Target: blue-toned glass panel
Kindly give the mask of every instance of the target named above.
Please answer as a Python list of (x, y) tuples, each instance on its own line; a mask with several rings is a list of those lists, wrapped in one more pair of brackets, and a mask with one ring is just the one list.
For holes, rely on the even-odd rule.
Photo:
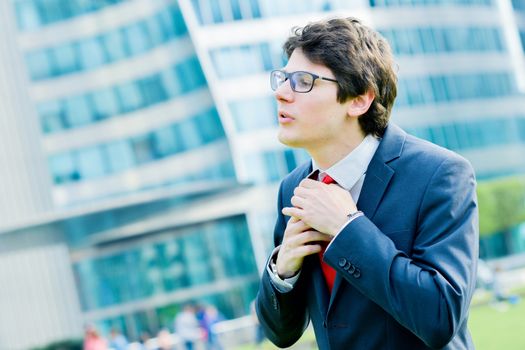
[(159, 74), (158, 74), (141, 79), (137, 82), (143, 99), (145, 107), (146, 106), (158, 103), (167, 99), (167, 94), (162, 83), (162, 81)]
[[(196, 286), (203, 285), (213, 291), (230, 278), (240, 276), (248, 277), (249, 282), (256, 281), (258, 276), (253, 251), (248, 235), (248, 228), (244, 217), (238, 216), (209, 223), (196, 225), (182, 230), (172, 231), (174, 238), (150, 243), (137, 243), (134, 247), (118, 252), (111, 256), (102, 257), (79, 262), (74, 265), (74, 270), (79, 283), (80, 296), (83, 310), (91, 310), (106, 306), (120, 304), (143, 298)], [(256, 287), (249, 298), (253, 298)], [(133, 277), (128, 273), (134, 270)]]
[[(137, 80), (112, 87), (103, 88), (98, 91), (89, 92), (84, 95), (76, 96), (49, 103), (58, 103), (66, 105), (64, 128), (74, 128), (124, 113), (128, 113), (179, 96), (183, 93), (205, 86), (206, 81), (198, 60), (194, 56), (165, 71), (141, 78)], [(52, 132), (55, 130), (47, 128), (44, 132)]]
[(277, 125), (277, 106), (274, 98), (268, 97), (261, 97), (257, 98), (254, 98), (231, 102), (230, 107), (234, 121), (237, 130), (241, 132), (273, 127)]
[(154, 149), (152, 143), (152, 139), (150, 135), (146, 134), (147, 135), (136, 136), (131, 139), (131, 143), (137, 164), (141, 164), (149, 162), (154, 159), (155, 154)]
[(79, 42), (79, 52), (80, 62), (82, 69), (87, 70), (95, 68), (100, 66), (106, 63), (107, 59), (102, 44), (102, 42), (99, 37), (87, 39)]
[(457, 122), (411, 129), (410, 132), (418, 136), (453, 150), (459, 151), (468, 149), (488, 147), (498, 145), (524, 143), (520, 133), (520, 121), (524, 120), (522, 116), (513, 118), (508, 118), (486, 119), (473, 121)]
[(204, 141), (204, 143), (212, 142), (220, 138), (224, 137), (224, 132), (220, 118), (215, 108), (200, 114), (195, 117), (196, 124), (199, 125), (199, 130)]
[(161, 45), (172, 38), (186, 34), (186, 29), (180, 11), (177, 6), (171, 5), (152, 17), (136, 23), (112, 30), (94, 37), (71, 42), (56, 47), (44, 48), (25, 54), (29, 56), (48, 50), (52, 51), (55, 58), (52, 70), (44, 74), (31, 74), (32, 79), (36, 80), (70, 74), (75, 72), (94, 69), (103, 65), (137, 55), (145, 52), (156, 46)]
[(183, 92), (181, 85), (179, 76), (177, 74), (176, 69), (170, 69), (160, 73), (160, 78), (165, 91), (167, 95), (167, 98), (171, 98), (175, 97), (179, 95)]
[(18, 26), (21, 31), (38, 29), (37, 28), (41, 25), (41, 21), (36, 4), (33, 0), (27, 0), (23, 1), (19, 0), (19, 1), (14, 2), (16, 15)]
[(187, 92), (193, 90), (201, 86), (205, 85), (206, 81), (202, 70), (199, 62), (196, 57), (192, 57), (176, 66), (176, 73), (180, 80), (183, 92)]
[(78, 70), (79, 64), (79, 59), (77, 55), (76, 49), (74, 45), (68, 43), (64, 45), (59, 46), (50, 51), (53, 59), (53, 74), (58, 76), (65, 73), (69, 73)]
[(105, 34), (101, 36), (102, 45), (105, 50), (108, 62), (112, 62), (120, 60), (126, 58), (128, 55), (126, 39), (123, 34), (122, 30), (115, 30)]
[(34, 80), (42, 79), (47, 78), (51, 76), (53, 71), (51, 68), (50, 50), (43, 50), (41, 51), (34, 52), (26, 55), (26, 59), (27, 65), (29, 72), (30, 77)]
[(266, 169), (267, 181), (271, 182), (275, 182), (280, 180), (286, 175), (288, 171), (286, 162), (284, 156), (284, 150), (282, 151), (265, 152), (262, 154), (264, 161), (265, 167)]
[(57, 101), (54, 101), (46, 103), (41, 104), (37, 107), (39, 116), (41, 117), (42, 130), (46, 133), (55, 132), (65, 129), (63, 107), (61, 103)]
[(108, 163), (109, 172), (113, 173), (129, 169), (135, 166), (135, 162), (133, 150), (129, 140), (117, 140), (119, 141), (112, 142), (106, 145), (106, 152)]
[(203, 143), (202, 136), (199, 130), (199, 126), (194, 118), (188, 118), (180, 123), (179, 126), (180, 135), (182, 136), (182, 140), (185, 150), (187, 150), (198, 147)]
[(247, 175), (249, 181), (257, 184), (273, 182), (280, 180), (289, 172), (289, 167), (293, 164), (289, 164), (289, 155), (287, 160), (285, 156), (285, 150), (281, 150), (277, 151), (270, 151), (252, 154), (246, 156), (245, 159)]
[(390, 44), (395, 55), (410, 55), (428, 53), (451, 52), (487, 52), (492, 51), (499, 52), (504, 51), (503, 40), (502, 34), (499, 28), (483, 27), (432, 27), (424, 28), (421, 27), (417, 28), (387, 29), (380, 31)]
[(289, 0), (285, 1), (269, 0), (213, 0), (209, 1), (197, 0), (192, 0), (192, 4), (200, 24), (205, 25), (241, 20), (248, 20), (269, 17), (293, 15), (304, 13), (316, 13), (330, 11), (336, 8), (355, 8), (346, 1), (342, 5), (340, 0)]
[(176, 127), (168, 126), (161, 129), (157, 130), (152, 133), (152, 137), (153, 149), (158, 158), (162, 158), (181, 151), (183, 148), (182, 141), (176, 132)]
[(401, 79), (399, 85), (399, 91), (400, 95), (396, 105), (403, 105), (405, 104), (414, 105), (430, 103), (442, 103), (448, 101), (452, 101), (470, 99), (477, 99), (504, 96), (511, 96), (517, 93), (517, 91), (513, 77), (505, 72), (500, 73), (486, 73), (422, 77)]
[(106, 163), (102, 153), (101, 147), (97, 146), (95, 147), (83, 149), (76, 152), (76, 156), (78, 167), (78, 171), (81, 178), (86, 180), (100, 177), (106, 174)]
[(123, 29), (126, 40), (128, 44), (130, 54), (134, 55), (142, 53), (148, 50), (152, 47), (152, 43), (149, 37), (149, 34), (144, 23), (138, 23)]
[(210, 50), (211, 59), (216, 72), (219, 78), (224, 79), (265, 72), (274, 69), (282, 67), (286, 64), (286, 59), (282, 51), (282, 47), (280, 42), (266, 42), (257, 44), (229, 47), (223, 47)]
[(33, 30), (64, 20), (78, 16), (110, 6), (120, 3), (128, 0), (99, 0), (95, 1), (79, 0), (14, 0), (19, 29), (23, 31)]
[(143, 107), (144, 105), (143, 97), (137, 83), (132, 82), (122, 85), (116, 87), (116, 92), (120, 102), (120, 110), (124, 112), (129, 112)]
[(231, 7), (231, 11), (232, 19), (234, 20), (238, 20), (242, 19), (241, 7), (239, 1), (240, 0), (230, 0), (229, 2)]
[(149, 36), (152, 46), (154, 47), (163, 43), (171, 36), (165, 35), (160, 21), (159, 15), (158, 15), (145, 21), (145, 26)]
[(88, 100), (87, 96), (75, 96), (70, 98), (65, 101), (65, 116), (67, 121), (67, 125), (73, 127), (77, 127), (85, 125), (93, 122), (93, 116), (91, 112), (90, 104)]
[(493, 5), (493, 0), (369, 0), (370, 7), (395, 6), (402, 6), (425, 5), (446, 5), (450, 4), (459, 5), (478, 5), (489, 6)]
[(93, 109), (92, 111), (93, 115), (96, 120), (102, 120), (110, 117), (111, 116), (116, 115), (120, 113), (118, 99), (115, 92), (114, 88), (106, 88), (95, 92), (91, 94), (91, 99), (93, 103)]
[(50, 170), (53, 175), (53, 180), (55, 184), (61, 184), (70, 182), (78, 180), (80, 177), (76, 169), (76, 165), (72, 155), (70, 154), (67, 153), (63, 154), (55, 155), (49, 158), (49, 164)]

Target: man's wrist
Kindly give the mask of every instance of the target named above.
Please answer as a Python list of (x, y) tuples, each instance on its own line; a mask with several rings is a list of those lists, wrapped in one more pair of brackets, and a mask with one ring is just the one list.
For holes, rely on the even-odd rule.
[(300, 275), (300, 270), (293, 276), (289, 278), (281, 278), (277, 272), (276, 260), (275, 261), (279, 247), (277, 247), (272, 254), (268, 262), (267, 267), (268, 274), (270, 275), (270, 279), (272, 284), (278, 291), (282, 293), (286, 293), (292, 290)]
[(355, 211), (350, 212), (352, 213), (347, 214), (348, 222), (350, 222), (354, 220), (356, 218), (364, 215), (364, 213), (356, 208)]
[(277, 256), (277, 254), (276, 253), (270, 260), (270, 268), (273, 274), (283, 280), (294, 278), (298, 273), (298, 271), (294, 273), (287, 275), (289, 274), (283, 274), (279, 273), (277, 266), (277, 260), (276, 262)]

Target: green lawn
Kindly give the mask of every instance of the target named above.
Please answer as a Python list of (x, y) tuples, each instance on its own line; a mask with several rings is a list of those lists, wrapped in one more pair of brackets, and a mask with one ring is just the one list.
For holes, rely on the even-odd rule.
[[(472, 306), (469, 321), (469, 327), (475, 344), (476, 350), (525, 350), (525, 299), (522, 294), (521, 301), (517, 305), (503, 304), (496, 307), (487, 304)], [(299, 342), (291, 348), (299, 350), (308, 349), (316, 349), (312, 332), (307, 332)], [(265, 342), (262, 346), (258, 348), (254, 346), (246, 345), (238, 348), (238, 350), (253, 350), (257, 349), (266, 350), (278, 349), (269, 342)]]
[(477, 350), (525, 350), (525, 301), (522, 296), (521, 302), (515, 305), (504, 304), (497, 307), (489, 305), (476, 306), (472, 308), (469, 320), (469, 327)]

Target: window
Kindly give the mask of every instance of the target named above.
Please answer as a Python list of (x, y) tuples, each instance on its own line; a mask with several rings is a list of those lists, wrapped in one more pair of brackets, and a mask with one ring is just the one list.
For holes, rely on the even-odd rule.
[(115, 30), (110, 32), (109, 32), (101, 37), (102, 44), (105, 50), (106, 54), (108, 58), (108, 62), (112, 62), (117, 61), (124, 58), (128, 55), (126, 48), (125, 38), (122, 30)]
[(76, 156), (78, 164), (78, 170), (81, 179), (86, 180), (97, 178), (103, 176), (106, 172), (106, 163), (101, 151), (100, 147), (96, 146), (94, 147), (88, 148), (77, 151)]
[(74, 44), (67, 43), (67, 44), (59, 46), (52, 50), (51, 51), (54, 63), (53, 68), (53, 72), (55, 76), (65, 74), (76, 71), (79, 67), (77, 55)]
[(59, 131), (65, 129), (64, 116), (63, 108), (61, 103), (57, 101), (51, 101), (53, 102), (43, 103), (37, 106), (38, 113), (41, 118), (42, 129), (44, 133), (51, 133)]
[(197, 125), (199, 125), (199, 130), (202, 137), (205, 144), (216, 140), (224, 136), (224, 133), (220, 119), (220, 118), (215, 108), (198, 115), (194, 118)]
[(260, 98), (254, 98), (231, 102), (230, 107), (236, 128), (239, 132), (273, 127), (277, 125), (276, 109), (276, 103), (274, 99), (270, 97), (264, 97)]
[(107, 61), (102, 45), (102, 42), (99, 37), (82, 40), (79, 44), (79, 52), (80, 62), (83, 69), (86, 70), (92, 69), (102, 65)]
[(69, 98), (65, 102), (65, 114), (66, 120), (68, 125), (72, 127), (77, 127), (91, 123), (93, 121), (90, 106), (88, 102), (86, 97), (82, 95)]
[(172, 98), (177, 96), (182, 93), (182, 88), (180, 83), (180, 79), (177, 74), (176, 69), (170, 69), (160, 73), (160, 78), (163, 86), (168, 98)]
[(125, 170), (132, 168), (135, 164), (134, 155), (133, 150), (129, 141), (127, 140), (117, 140), (119, 141), (112, 142), (106, 145), (106, 151), (108, 163), (109, 172), (113, 173)]
[(146, 163), (154, 159), (154, 154), (153, 150), (154, 150), (152, 143), (152, 138), (147, 133), (146, 135), (142, 135), (131, 138), (131, 143), (137, 164), (141, 164)]
[(52, 24), (56, 22), (82, 15), (86, 13), (119, 3), (126, 0), (99, 0), (95, 1), (79, 0), (16, 0), (15, 5), (19, 29), (23, 31), (34, 30), (44, 26)]
[(149, 37), (149, 33), (147, 32), (146, 27), (144, 23), (138, 23), (123, 29), (124, 34), (126, 38), (129, 48), (130, 54), (134, 55), (142, 53), (148, 50), (152, 47), (152, 43)]
[(118, 95), (121, 107), (120, 109), (124, 112), (129, 112), (141, 108), (144, 104), (143, 97), (139, 88), (136, 83), (131, 82), (120, 86), (116, 86), (117, 97)]
[(179, 123), (179, 130), (182, 137), (184, 147), (186, 150), (195, 148), (199, 146), (203, 143), (202, 136), (194, 118), (189, 118)]
[(118, 114), (120, 113), (118, 99), (115, 92), (113, 88), (106, 88), (101, 90), (93, 92), (91, 95), (91, 99), (93, 103), (93, 112), (94, 119), (98, 120), (102, 120)]
[(29, 0), (24, 1), (20, 0), (14, 3), (15, 7), (16, 15), (19, 29), (23, 31), (37, 29), (41, 24), (41, 20), (37, 10), (36, 5), (33, 1)]
[(182, 141), (179, 135), (177, 135), (176, 128), (171, 126), (167, 126), (157, 130), (152, 133), (152, 139), (153, 149), (158, 158), (162, 158), (176, 153), (182, 151)]
[(52, 73), (51, 66), (50, 58), (50, 54), (49, 50), (43, 50), (41, 51), (34, 52), (26, 55), (26, 60), (29, 72), (30, 77), (34, 80), (39, 80), (44, 79), (50, 77)]
[(55, 155), (49, 158), (49, 164), (51, 172), (53, 175), (53, 179), (55, 184), (61, 184), (70, 182), (75, 181), (79, 179), (79, 175), (76, 169), (75, 163), (71, 154), (67, 153), (63, 154)]
[(141, 79), (138, 84), (145, 106), (151, 105), (165, 100), (167, 99), (167, 94), (162, 84), (162, 81), (159, 74)]

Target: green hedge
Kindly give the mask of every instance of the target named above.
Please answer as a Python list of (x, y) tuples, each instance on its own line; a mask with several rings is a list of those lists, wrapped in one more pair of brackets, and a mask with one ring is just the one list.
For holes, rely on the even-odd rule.
[(34, 348), (31, 350), (82, 350), (83, 346), (83, 340), (81, 339), (74, 339), (70, 340), (65, 340), (52, 343), (42, 347)]
[(512, 177), (500, 178), (494, 180), (480, 181), (477, 189), (480, 220), (480, 235), (484, 236), (508, 230), (514, 226), (525, 221), (525, 176), (516, 176)]

